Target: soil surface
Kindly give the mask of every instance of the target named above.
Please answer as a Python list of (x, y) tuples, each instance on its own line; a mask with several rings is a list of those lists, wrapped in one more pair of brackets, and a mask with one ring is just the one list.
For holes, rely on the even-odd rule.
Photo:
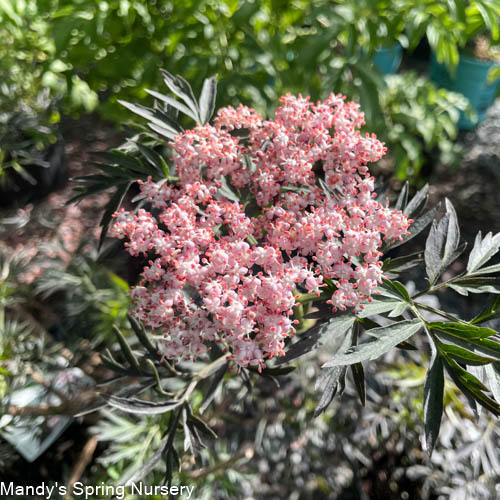
[(24, 257), (23, 263), (26, 270), (21, 280), (30, 284), (44, 271), (40, 263), (46, 251), (50, 252), (49, 258), (58, 257), (64, 260), (69, 260), (71, 254), (85, 237), (89, 242), (97, 240), (99, 233), (98, 223), (103, 213), (103, 209), (110, 195), (106, 193), (87, 198), (77, 204), (65, 205), (74, 194), (73, 189), (75, 184), (71, 179), (91, 172), (92, 152), (106, 150), (121, 144), (125, 136), (116, 126), (106, 123), (95, 115), (82, 117), (77, 121), (67, 119), (60, 125), (65, 147), (64, 156), (67, 178), (57, 183), (57, 189), (44, 197), (20, 208), (0, 209), (0, 245), (6, 246), (15, 253)]
[(456, 169), (443, 167), (438, 167), (436, 174), (431, 180), (431, 196), (433, 202), (448, 196), (456, 208), (463, 237), (469, 244), (473, 243), (477, 231), (481, 230), (484, 234), (490, 231), (494, 233), (500, 232), (500, 99), (498, 99), (490, 109), (484, 122), (478, 126), (476, 130), (462, 134), (459, 141), (464, 145), (465, 154), (460, 168)]

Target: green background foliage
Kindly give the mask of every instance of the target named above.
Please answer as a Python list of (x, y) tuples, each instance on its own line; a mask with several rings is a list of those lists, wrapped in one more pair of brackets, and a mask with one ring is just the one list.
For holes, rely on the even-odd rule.
[[(0, 49), (0, 66), (8, 76), (2, 87), (3, 97), (16, 95), (19, 99), (1, 105), (4, 111), (19, 101), (32, 106), (42, 88), (49, 89), (61, 112), (75, 114), (97, 110), (101, 116), (118, 123), (129, 117), (118, 101), (122, 99), (134, 102), (152, 103), (145, 89), (158, 89), (161, 84), (159, 68), (164, 68), (173, 74), (182, 74), (198, 92), (205, 78), (218, 74), (219, 90), (217, 106), (244, 103), (265, 114), (271, 112), (280, 96), (288, 92), (323, 98), (331, 92), (339, 92), (360, 103), (366, 115), (367, 130), (378, 133), (395, 154), (396, 171), (399, 178), (418, 179), (420, 170), (427, 157), (437, 154), (445, 164), (457, 162), (451, 144), (457, 133), (455, 114), (465, 107), (443, 89), (438, 100), (451, 112), (437, 110), (433, 91), (421, 92), (417, 98), (408, 86), (385, 81), (371, 61), (377, 49), (399, 43), (413, 50), (426, 35), (438, 59), (452, 69), (457, 65), (459, 51), (476, 34), (488, 34), (493, 42), (497, 41), (500, 7), (496, 1), (421, 2), (417, 7), (407, 0), (338, 0), (333, 2), (325, 0), (239, 0), (158, 1), (134, 0), (4, 0), (0, 5), (0, 34), (9, 42)], [(424, 133), (414, 126), (401, 141), (401, 127), (407, 126), (400, 109), (422, 108), (426, 120), (435, 123)], [(58, 114), (51, 114), (50, 122), (57, 122)]]

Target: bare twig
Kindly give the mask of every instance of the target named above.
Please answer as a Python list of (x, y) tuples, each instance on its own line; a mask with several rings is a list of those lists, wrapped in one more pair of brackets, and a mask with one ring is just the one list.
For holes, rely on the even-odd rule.
[[(71, 486), (79, 480), (90, 462), (94, 454), (98, 441), (96, 437), (92, 436), (87, 442), (82, 450), (78, 459), (74, 467), (71, 475), (69, 480), (67, 484), (67, 492), (71, 491)], [(73, 495), (69, 494), (66, 497), (67, 500), (71, 499)]]
[(115, 383), (99, 387), (98, 391), (95, 388), (82, 391), (73, 399), (66, 398), (58, 405), (52, 405), (42, 404), (35, 406), (21, 406), (13, 405), (7, 408), (7, 413), (13, 416), (27, 417), (38, 416), (48, 416), (55, 415), (74, 416), (88, 409), (91, 405), (101, 401), (100, 394), (112, 394), (118, 389), (124, 386), (137, 382), (137, 377), (126, 377), (119, 380)]

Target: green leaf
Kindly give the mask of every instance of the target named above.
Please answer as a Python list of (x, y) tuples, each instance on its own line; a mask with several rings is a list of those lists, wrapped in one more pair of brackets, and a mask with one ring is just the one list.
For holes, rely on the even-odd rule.
[[(354, 381), (355, 386), (359, 396), (362, 406), (365, 406), (366, 396), (366, 391), (365, 382), (364, 371), (362, 363), (357, 363), (350, 366)], [(353, 346), (357, 344), (359, 336), (362, 327), (357, 321), (353, 326), (351, 335), (352, 337), (352, 341), (351, 343)], [(347, 348), (350, 344), (345, 344)]]
[(424, 257), (426, 266), (426, 270), (430, 283), (433, 284), (437, 279), (443, 267), (443, 259), (442, 255), (444, 246), (446, 241), (446, 235), (449, 224), (449, 214), (447, 214), (438, 222), (440, 223), (433, 222), (426, 244)]
[(152, 344), (149, 336), (137, 319), (130, 315), (126, 315), (137, 337), (140, 342), (147, 350), (155, 360), (158, 356), (158, 348)]
[(165, 484), (170, 487), (172, 480), (173, 474), (174, 472), (178, 473), (181, 469), (180, 458), (176, 449), (171, 445), (166, 452), (163, 457), (165, 461), (166, 468), (165, 477)]
[(418, 348), (406, 341), (404, 341), (396, 345), (397, 348), (404, 350), (417, 351), (418, 349)]
[(500, 317), (500, 295), (496, 295), (491, 297), (486, 305), (481, 311), (471, 322), (473, 324), (480, 323), (495, 318)]
[[(150, 389), (155, 385), (156, 381), (150, 378), (141, 381), (135, 384), (129, 385), (131, 384), (126, 385), (117, 391), (114, 395), (119, 397), (128, 398), (142, 393)], [(101, 402), (93, 403), (77, 413), (74, 417), (76, 418), (87, 415), (103, 408), (108, 404), (104, 400)], [(132, 376), (135, 374), (127, 372), (123, 375)]]
[(443, 332), (461, 339), (468, 340), (481, 339), (489, 337), (496, 334), (495, 330), (488, 328), (479, 327), (468, 323), (448, 322), (432, 322), (427, 324), (429, 328), (435, 331)]
[(496, 360), (494, 358), (484, 357), (458, 346), (450, 344), (446, 344), (439, 341), (437, 343), (439, 350), (445, 353), (460, 363), (468, 365), (477, 366), (488, 364), (493, 362)]
[(440, 331), (434, 331), (441, 338), (453, 344), (475, 353), (479, 353), (488, 357), (494, 358), (496, 361), (500, 361), (500, 343), (497, 341), (489, 338), (475, 339), (475, 338), (467, 340), (451, 334)]
[(396, 345), (406, 340), (420, 330), (422, 326), (420, 320), (407, 320), (384, 327), (377, 328), (367, 331), (369, 335), (376, 338), (376, 340), (361, 344), (353, 347), (343, 354), (336, 355), (329, 361), (322, 366), (325, 367), (330, 367), (354, 364), (362, 361), (376, 359)]
[(257, 169), (257, 167), (253, 160), (249, 155), (245, 154), (243, 157), (244, 162), (245, 166), (251, 173), (255, 173)]
[(110, 351), (106, 349), (106, 354), (102, 353), (101, 352), (100, 357), (104, 365), (105, 366), (112, 371), (126, 375), (130, 375), (130, 370), (123, 365), (117, 362), (113, 357)]
[(500, 289), (498, 286), (499, 281), (495, 280), (495, 286), (488, 285), (480, 286), (466, 286), (466, 287), (458, 285), (448, 285), (453, 289), (462, 295), (468, 296), (469, 292), (472, 293), (482, 294), (487, 293), (496, 294), (500, 294)]
[(473, 375), (465, 370), (453, 360), (447, 356), (445, 358), (445, 366), (448, 373), (460, 390), (470, 399), (474, 400), (495, 415), (500, 417), (500, 405), (495, 401), (487, 396), (484, 392), (489, 390), (482, 382)]
[(494, 264), (496, 265), (492, 265), (484, 267), (478, 270), (477, 274), (486, 275), (484, 274), (489, 274), (500, 273), (500, 264)]
[(484, 22), (491, 34), (492, 41), (497, 41), (499, 37), (499, 30), (498, 26), (499, 20), (495, 15), (495, 13), (485, 5), (478, 1), (473, 3), (477, 9), (478, 9), (484, 21)]
[(446, 242), (444, 250), (443, 258), (443, 262), (446, 262), (446, 265), (454, 261), (458, 255), (455, 255), (460, 242), (460, 233), (456, 211), (450, 201), (446, 197), (445, 201), (446, 209), (446, 213), (450, 215), (449, 220), (448, 228), (446, 236)]
[(141, 374), (141, 369), (139, 365), (138, 361), (136, 357), (132, 351), (125, 338), (117, 326), (113, 325), (114, 330), (121, 348), (121, 350), (126, 360), (130, 363), (131, 367)]
[(191, 412), (184, 407), (182, 410), (182, 422), (184, 433), (184, 451), (189, 452), (195, 457), (195, 461), (199, 456), (200, 450), (202, 446), (200, 441), (199, 436), (193, 424), (188, 420), (188, 416)]
[[(116, 185), (116, 179), (114, 179), (105, 175), (99, 174), (90, 174), (92, 175), (81, 176), (74, 178), (73, 181), (83, 183), (91, 183), (103, 185), (106, 185), (107, 187), (111, 187)], [(121, 178), (125, 178), (125, 176), (121, 176)]]
[(190, 413), (188, 417), (190, 421), (195, 426), (202, 432), (206, 434), (208, 436), (213, 438), (217, 438), (218, 437), (216, 433), (203, 419), (198, 416), (193, 414), (194, 413)]
[(104, 184), (89, 186), (77, 187), (73, 189), (73, 193), (78, 193), (67, 201), (65, 204), (66, 206), (79, 201), (87, 197), (92, 195), (104, 191), (116, 184)]
[(137, 142), (135, 144), (140, 152), (149, 163), (158, 173), (162, 176), (168, 177), (169, 173), (168, 165), (162, 156), (151, 148)]
[[(116, 181), (120, 179), (130, 180), (131, 169), (127, 168), (123, 168), (123, 165), (115, 165), (105, 164), (98, 162), (91, 161), (89, 164), (94, 166), (101, 170), (107, 177), (109, 182)], [(81, 176), (76, 178), (76, 179), (84, 181), (90, 176)], [(136, 176), (134, 175), (134, 181)]]
[(500, 233), (498, 233), (494, 236), (490, 231), (482, 240), (481, 230), (476, 235), (474, 246), (469, 256), (467, 267), (467, 274), (473, 273), (479, 269), (499, 251), (500, 247)]
[(130, 486), (135, 483), (140, 481), (146, 477), (155, 467), (160, 461), (167, 450), (167, 448), (169, 445), (169, 440), (165, 440), (161, 447), (146, 461), (143, 466), (139, 469), (126, 481), (125, 486)]
[(362, 318), (356, 317), (356, 321), (362, 325), (365, 330), (369, 330), (382, 327), (381, 326), (381, 325), (373, 320), (369, 318)]
[(428, 370), (424, 386), (424, 418), (427, 454), (431, 455), (435, 445), (439, 432), (442, 417), (443, 407), (444, 381), (444, 372), (442, 359), (434, 348), (433, 353), (429, 370)]
[(385, 279), (379, 287), (384, 295), (388, 295), (406, 303), (410, 303), (411, 301), (410, 297), (405, 287), (401, 283), (397, 281), (393, 281)]
[(215, 396), (216, 391), (220, 384), (223, 380), (229, 366), (227, 362), (217, 370), (213, 376), (207, 389), (204, 393), (204, 396), (199, 409), (199, 413), (203, 413), (210, 404)]
[[(266, 376), (274, 376), (272, 377), (280, 376), (284, 376), (289, 374), (296, 370), (296, 366), (289, 366), (285, 367), (267, 367), (261, 370), (259, 374)], [(248, 367), (248, 368), (251, 372), (256, 367)], [(256, 372), (259, 373), (258, 369), (255, 369)]]
[(362, 406), (365, 406), (366, 399), (366, 395), (365, 380), (364, 371), (362, 363), (356, 363), (350, 366), (352, 373), (356, 389), (358, 393)]
[(6, 14), (10, 19), (13, 22), (18, 26), (21, 27), (23, 24), (22, 18), (19, 16), (14, 7), (17, 2), (12, 2), (12, 0), (0, 0), (0, 13), (2, 12)]
[(216, 75), (211, 77), (204, 80), (204, 81), (199, 103), (201, 124), (208, 123), (213, 114), (215, 107), (217, 86), (216, 79)]
[(446, 363), (447, 367), (450, 371), (455, 373), (463, 381), (466, 386), (482, 391), (487, 391), (489, 390), (477, 377), (460, 366), (457, 362), (453, 360), (448, 356), (444, 354), (444, 359)]

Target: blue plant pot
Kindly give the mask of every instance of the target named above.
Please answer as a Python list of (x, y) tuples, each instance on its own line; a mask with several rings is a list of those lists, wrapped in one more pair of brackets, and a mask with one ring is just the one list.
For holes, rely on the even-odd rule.
[(478, 122), (474, 123), (467, 119), (464, 113), (461, 113), (460, 120), (458, 124), (459, 128), (465, 130), (471, 130), (485, 119), (487, 111), (494, 101), (500, 85), (500, 78), (491, 84), (488, 84), (487, 78), (489, 70), (493, 67), (498, 65), (498, 63), (473, 58), (461, 55), (457, 68), (455, 77), (451, 76), (444, 65), (437, 62), (435, 54), (432, 54), (431, 58), (430, 73), (430, 79), (440, 87), (445, 89), (463, 94), (469, 100), (472, 107), (477, 114)]
[(401, 63), (403, 52), (403, 48), (399, 43), (395, 43), (394, 45), (386, 47), (381, 47), (377, 49), (375, 54), (372, 60), (375, 66), (385, 75), (389, 74), (393, 74), (397, 72)]

